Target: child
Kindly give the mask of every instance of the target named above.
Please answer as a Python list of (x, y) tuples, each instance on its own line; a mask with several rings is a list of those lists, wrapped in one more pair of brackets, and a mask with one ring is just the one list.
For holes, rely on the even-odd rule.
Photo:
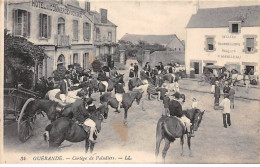
[(234, 90), (232, 83), (230, 86), (229, 97), (231, 106), (229, 107), (234, 109), (234, 102), (235, 88)]
[(166, 89), (167, 84), (165, 83), (163, 83), (162, 87), (157, 88), (156, 91), (158, 91), (158, 96), (157, 100), (163, 100), (165, 95), (167, 94), (165, 93), (169, 91)]

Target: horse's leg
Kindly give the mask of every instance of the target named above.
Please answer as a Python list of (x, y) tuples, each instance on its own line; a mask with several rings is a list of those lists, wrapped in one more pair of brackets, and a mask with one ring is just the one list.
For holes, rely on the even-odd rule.
[(124, 121), (123, 121), (125, 126), (127, 126), (128, 122), (127, 121), (127, 113), (129, 108), (125, 108), (124, 111), (125, 109), (124, 117)]
[(165, 139), (165, 144), (164, 148), (162, 152), (162, 157), (165, 164), (165, 158), (168, 150), (170, 146), (170, 142), (166, 137)]
[(90, 153), (92, 153), (94, 149), (95, 143), (91, 142), (93, 141), (88, 141), (90, 142)]
[(87, 138), (85, 141), (85, 153), (87, 153), (89, 148), (89, 140)]
[(185, 102), (185, 95), (183, 93), (182, 96), (183, 101), (181, 102)]
[(146, 94), (148, 95), (148, 100), (151, 100), (151, 94), (150, 93)]
[(144, 105), (144, 101), (145, 100), (141, 99), (141, 106), (143, 111), (145, 111)]
[(162, 129), (162, 124), (158, 124), (156, 134), (156, 146), (155, 153), (156, 159), (157, 159), (159, 152), (161, 142), (164, 137), (163, 138)]
[(184, 156), (184, 152), (183, 148), (184, 142), (184, 137), (183, 135), (180, 139), (180, 142), (182, 146), (182, 151), (181, 156)]
[(190, 144), (191, 137), (187, 135), (187, 140), (189, 151), (190, 152), (189, 155), (190, 157), (194, 156), (192, 155), (191, 146), (191, 142)]

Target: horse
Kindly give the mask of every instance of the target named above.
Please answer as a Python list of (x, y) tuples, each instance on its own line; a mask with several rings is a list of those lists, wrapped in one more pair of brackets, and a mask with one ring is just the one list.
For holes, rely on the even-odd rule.
[[(108, 84), (107, 91), (111, 92), (111, 90), (112, 92), (114, 88), (117, 83), (119, 83), (119, 82), (122, 78), (123, 80), (124, 74), (121, 74), (114, 78), (110, 78), (108, 81)], [(100, 82), (98, 84), (98, 89), (100, 93), (101, 96), (103, 91), (104, 93), (105, 91), (105, 85)]]
[[(50, 149), (54, 149), (57, 148), (66, 140), (70, 142), (80, 142), (84, 140), (85, 140), (85, 151), (87, 154), (89, 147), (91, 153), (93, 152), (95, 143), (89, 140), (89, 132), (86, 127), (87, 126), (82, 126), (67, 117), (61, 117), (45, 127), (46, 133), (45, 131), (44, 138), (46, 142), (47, 140)], [(101, 130), (101, 121), (102, 123), (104, 117), (104, 113), (101, 112), (103, 111), (98, 111), (94, 113), (93, 113), (90, 118), (91, 119), (95, 122), (97, 131), (100, 132)], [(94, 133), (94, 139), (96, 139), (98, 135)]]
[[(68, 94), (66, 98), (66, 102), (64, 103), (69, 104), (73, 103), (78, 99), (80, 99), (80, 96), (84, 94), (85, 95), (89, 94), (88, 93), (88, 89), (87, 87), (83, 87), (85, 88), (81, 88), (73, 91), (68, 91)], [(56, 102), (60, 102), (58, 103), (63, 104), (62, 100), (60, 98), (60, 89), (55, 89), (48, 91), (45, 96), (45, 99), (51, 100)]]
[[(131, 91), (134, 89), (132, 88), (138, 87), (142, 85), (144, 85), (140, 78), (135, 77), (131, 78), (128, 82), (128, 90)], [(152, 78), (148, 78), (147, 80), (149, 84), (154, 84), (154, 82)]]
[(111, 92), (108, 92), (104, 93), (104, 94), (100, 96), (100, 102), (101, 104), (106, 103), (111, 107), (117, 110), (114, 111), (119, 113), (121, 111), (118, 111), (118, 106), (119, 104), (116, 98), (114, 96), (113, 98)]
[[(190, 156), (192, 156), (191, 147), (190, 149), (191, 143), (191, 138), (187, 133), (187, 130), (184, 125), (179, 119), (179, 118), (172, 116), (162, 116), (158, 121), (156, 131), (156, 145), (155, 154), (156, 158), (158, 157), (160, 146), (160, 144), (163, 138), (165, 140), (165, 144), (164, 148), (162, 152), (162, 157), (165, 163), (165, 158), (171, 142), (174, 142), (176, 138), (180, 138), (182, 147), (182, 151), (181, 155), (184, 156), (183, 148), (184, 140), (184, 135), (187, 134), (187, 138), (188, 147), (190, 152)], [(202, 120), (203, 114), (205, 113), (197, 109), (192, 109), (190, 110), (185, 110), (183, 111), (185, 116), (191, 120), (192, 126), (191, 125), (192, 130), (197, 131)]]
[[(137, 103), (139, 106), (143, 93), (143, 91), (138, 90), (134, 90), (132, 91), (128, 91), (128, 92), (123, 94), (122, 103), (122, 108), (124, 108), (124, 120), (123, 122), (125, 126), (128, 124), (127, 121), (127, 113), (129, 109), (132, 105), (132, 104), (135, 99)], [(114, 98), (108, 94), (105, 96), (101, 96), (100, 99), (101, 103), (106, 102), (109, 104), (107, 105), (116, 106), (116, 111), (116, 112), (120, 112), (117, 110), (118, 106), (118, 101)]]
[[(64, 109), (60, 111), (58, 117), (64, 117), (73, 118), (73, 108), (74, 110), (77, 106), (75, 105), (80, 105), (78, 104), (83, 102), (82, 100), (78, 100), (79, 103), (76, 103), (76, 102), (71, 105), (66, 106)], [(108, 107), (106, 102), (102, 103), (97, 109), (97, 111), (102, 111), (100, 112), (104, 113), (104, 118), (107, 119), (108, 115)], [(91, 99), (93, 98), (88, 98), (84, 101), (86, 102), (90, 99)]]

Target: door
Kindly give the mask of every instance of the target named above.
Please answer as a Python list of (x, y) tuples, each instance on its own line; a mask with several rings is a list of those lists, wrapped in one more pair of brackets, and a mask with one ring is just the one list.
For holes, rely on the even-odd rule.
[(194, 62), (194, 68), (195, 74), (199, 74), (199, 62)]
[[(246, 66), (246, 75), (248, 75), (250, 71), (252, 72), (254, 72), (254, 66)], [(251, 75), (253, 75), (252, 73)], [(251, 71), (251, 70), (252, 70), (253, 71)]]
[(112, 59), (111, 55), (107, 55), (107, 66), (110, 67), (111, 67), (111, 63)]
[(84, 53), (83, 58), (83, 69), (87, 69), (89, 65), (89, 53)]

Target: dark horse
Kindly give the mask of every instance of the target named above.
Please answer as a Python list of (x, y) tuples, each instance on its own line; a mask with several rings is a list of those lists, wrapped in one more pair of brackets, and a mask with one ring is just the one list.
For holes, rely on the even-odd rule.
[[(140, 78), (135, 77), (131, 79), (128, 81), (128, 90), (132, 91), (134, 89), (132, 88), (138, 87), (142, 85), (144, 85), (141, 80)], [(147, 79), (149, 84), (153, 84), (154, 86), (154, 82), (152, 78), (149, 78)]]
[[(86, 131), (86, 128), (79, 124), (67, 117), (60, 117), (45, 128), (46, 131), (45, 136), (45, 140), (47, 140), (49, 145), (49, 148), (53, 149), (58, 148), (61, 144), (63, 142), (66, 140), (72, 142), (80, 142), (84, 140), (85, 140), (85, 150), (87, 154), (89, 148), (90, 148), (90, 152), (94, 152), (93, 151), (95, 143), (91, 142), (89, 139), (89, 131)], [(97, 131), (100, 132), (101, 130), (101, 122), (103, 121), (104, 115), (105, 114), (102, 110), (98, 110), (90, 116), (90, 120), (91, 119), (95, 122)], [(96, 134), (94, 134), (94, 138), (98, 138)], [(107, 105), (105, 108), (108, 110)]]
[[(137, 103), (139, 106), (143, 93), (143, 91), (139, 90), (134, 90), (132, 91), (128, 91), (128, 92), (123, 94), (122, 104), (122, 108), (123, 106), (125, 112), (124, 113), (124, 121), (123, 121), (126, 126), (127, 124), (127, 113), (129, 109), (132, 105), (132, 104), (135, 99)], [(120, 112), (118, 110), (118, 102), (115, 98), (111, 97), (111, 95), (107, 93), (100, 97), (100, 102), (102, 103), (107, 102), (107, 104), (111, 106), (111, 107), (116, 109), (116, 112)]]
[[(164, 148), (162, 152), (162, 157), (165, 163), (165, 158), (171, 142), (174, 142), (176, 138), (180, 138), (181, 139), (182, 151), (181, 156), (185, 155), (183, 153), (184, 135), (188, 133), (185, 127), (181, 121), (177, 118), (172, 116), (168, 117), (169, 116), (162, 116), (158, 121), (157, 125), (156, 134), (156, 143), (155, 156), (157, 157), (159, 153), (160, 144), (163, 138), (165, 140), (165, 144)], [(201, 122), (204, 111), (202, 113), (200, 110), (196, 109), (197, 110), (191, 109), (193, 110), (185, 110), (184, 112), (185, 116), (191, 120), (192, 126), (191, 128), (196, 132)], [(187, 141), (190, 152), (190, 156), (192, 156), (191, 150), (190, 147), (190, 142), (191, 138), (188, 134), (187, 137)]]
[[(117, 77), (109, 79), (108, 82), (108, 86), (107, 91), (109, 92), (113, 91), (114, 88), (116, 84), (118, 84), (121, 79), (123, 79), (124, 75), (125, 74), (121, 74), (117, 76)], [(103, 91), (104, 93), (105, 91), (105, 85), (103, 85), (100, 81), (98, 84), (98, 89), (100, 93), (101, 95)]]

